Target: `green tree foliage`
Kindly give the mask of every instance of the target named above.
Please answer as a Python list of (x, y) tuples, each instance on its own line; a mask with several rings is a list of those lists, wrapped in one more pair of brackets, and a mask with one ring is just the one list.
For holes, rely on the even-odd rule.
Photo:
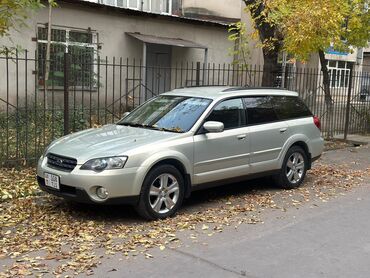
[(235, 44), (234, 48), (230, 49), (230, 53), (229, 54), (234, 56), (234, 63), (242, 66), (243, 67), (247, 65), (250, 52), (248, 42), (247, 36), (246, 25), (244, 22), (237, 22), (230, 25), (228, 31), (230, 33), (227, 39), (231, 41)]
[[(369, 0), (264, 0), (266, 4), (265, 15), (266, 22), (271, 25), (276, 27), (282, 35), (282, 50), (287, 52), (291, 56), (303, 61), (307, 60), (313, 53), (319, 53), (321, 68), (323, 75), (323, 87), (328, 115), (328, 124), (330, 127), (333, 117), (333, 101), (331, 96), (330, 83), (330, 78), (325, 57), (325, 51), (330, 47), (341, 51), (352, 52), (354, 48), (367, 46), (370, 36), (370, 17), (368, 5)], [(329, 131), (329, 136), (333, 135)]]
[(303, 61), (308, 59), (310, 55), (327, 49), (332, 45), (336, 50), (347, 51), (351, 51), (352, 47), (365, 47), (370, 37), (370, 16), (368, 10), (368, 0), (265, 0), (265, 19), (268, 24), (277, 27), (282, 36), (282, 49), (296, 58)]
[(40, 0), (0, 0), (0, 37), (9, 36), (9, 31), (13, 28), (17, 28), (25, 26), (25, 21), (31, 11), (43, 6)]
[[(255, 24), (255, 28), (260, 40), (263, 51), (265, 64), (273, 65), (279, 51), (285, 51), (289, 56), (302, 61), (308, 60), (312, 54), (318, 54), (320, 59), (321, 67), (323, 74), (323, 86), (328, 113), (330, 119), (332, 112), (332, 100), (330, 90), (330, 78), (325, 57), (325, 51), (330, 47), (340, 51), (351, 52), (354, 48), (363, 47), (367, 45), (370, 38), (370, 25), (369, 0), (257, 0), (243, 0), (246, 5), (246, 10), (250, 13)], [(270, 77), (264, 71), (263, 81), (263, 85), (269, 84), (265, 79)]]

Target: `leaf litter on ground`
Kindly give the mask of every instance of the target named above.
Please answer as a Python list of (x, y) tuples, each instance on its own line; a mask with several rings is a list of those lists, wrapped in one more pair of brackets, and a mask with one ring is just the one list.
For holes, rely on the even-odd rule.
[[(370, 176), (370, 167), (364, 171), (352, 170), (344, 165), (333, 165), (318, 163), (308, 173), (306, 182), (303, 187), (292, 190), (276, 190), (269, 185), (258, 188), (230, 191), (212, 195), (204, 208), (183, 209), (176, 217), (160, 221), (146, 222), (137, 218), (125, 220), (125, 214), (123, 210), (121, 217), (111, 216), (111, 210), (101, 212), (96, 208), (91, 211), (87, 208), (82, 209), (55, 197), (41, 193), (37, 187), (33, 169), (16, 170), (12, 169), (2, 169), (0, 176), (1, 191), (0, 216), (0, 260), (5, 259), (9, 262), (1, 273), (0, 277), (20, 277), (29, 275), (42, 276), (48, 273), (60, 277), (67, 274), (72, 276), (82, 273), (92, 275), (104, 256), (109, 256), (119, 253), (128, 258), (141, 255), (148, 259), (154, 258), (149, 249), (156, 248), (163, 250), (172, 244), (180, 242), (179, 231), (191, 231), (190, 239), (196, 240), (201, 233), (211, 236), (216, 232), (221, 232), (227, 227), (237, 227), (242, 224), (258, 224), (263, 222), (259, 217), (259, 212), (266, 209), (280, 209), (285, 212), (289, 207), (298, 207), (309, 201), (324, 202), (343, 194)], [(100, 256), (98, 250), (104, 250), (104, 254)]]

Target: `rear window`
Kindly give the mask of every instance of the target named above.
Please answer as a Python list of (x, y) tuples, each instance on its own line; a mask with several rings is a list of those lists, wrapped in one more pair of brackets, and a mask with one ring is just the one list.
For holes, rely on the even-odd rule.
[(300, 98), (296, 97), (286, 96), (273, 96), (272, 99), (272, 104), (277, 115), (281, 120), (285, 120), (297, 118), (304, 117), (312, 116), (312, 113), (310, 111)]
[(250, 97), (244, 98), (245, 105), (247, 112), (247, 120), (248, 124), (260, 124), (272, 122), (277, 121), (278, 119), (271, 102), (271, 97), (269, 96), (258, 96), (254, 97)]

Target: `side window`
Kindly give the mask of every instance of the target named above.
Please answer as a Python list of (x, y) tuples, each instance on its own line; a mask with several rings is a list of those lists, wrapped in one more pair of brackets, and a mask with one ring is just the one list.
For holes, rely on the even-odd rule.
[(273, 106), (279, 118), (280, 119), (284, 120), (297, 118), (301, 117), (312, 116), (312, 114), (305, 104), (304, 104), (302, 100), (297, 97), (283, 96), (273, 96), (272, 99)]
[(247, 111), (247, 120), (248, 124), (261, 124), (271, 122), (278, 120), (277, 116), (272, 106), (271, 99), (271, 97), (267, 96), (256, 96), (254, 97), (250, 97), (244, 98), (245, 104)]
[(245, 125), (245, 115), (242, 100), (238, 98), (239, 99), (234, 99), (226, 100), (218, 104), (211, 113), (205, 121), (218, 121), (223, 123), (225, 129), (237, 128)]

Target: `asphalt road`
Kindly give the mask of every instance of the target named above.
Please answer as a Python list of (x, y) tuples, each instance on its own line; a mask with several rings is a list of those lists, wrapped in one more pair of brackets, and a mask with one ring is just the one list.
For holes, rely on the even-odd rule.
[[(234, 277), (249, 277), (253, 278), (280, 277), (370, 277), (370, 184), (369, 179), (364, 179), (363, 185), (350, 191), (345, 195), (318, 205), (312, 201), (298, 208), (292, 208), (285, 212), (278, 210), (267, 210), (263, 212), (263, 224), (252, 225), (242, 224), (236, 229), (231, 227), (223, 232), (210, 237), (205, 236), (201, 241), (195, 243), (185, 236), (182, 246), (174, 249), (168, 248), (161, 251), (157, 248), (150, 251), (154, 258), (146, 259), (142, 256), (126, 260), (114, 255), (111, 259), (104, 259), (101, 265), (93, 271), (97, 277)], [(325, 154), (323, 160), (327, 163), (338, 163), (350, 159), (354, 168), (363, 169), (370, 167), (370, 147), (357, 149), (334, 151)]]

